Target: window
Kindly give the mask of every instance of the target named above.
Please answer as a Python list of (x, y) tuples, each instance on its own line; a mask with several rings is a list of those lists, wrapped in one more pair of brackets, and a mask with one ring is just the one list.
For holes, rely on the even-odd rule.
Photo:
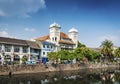
[(55, 41), (57, 41), (57, 37), (55, 37)]
[(43, 48), (45, 48), (45, 45), (43, 45)]
[(54, 37), (52, 37), (52, 41), (54, 41)]
[(49, 45), (47, 45), (47, 48), (49, 48)]
[(43, 52), (43, 55), (45, 55), (45, 52)]
[(5, 45), (5, 52), (11, 52), (11, 45)]
[(27, 47), (23, 47), (23, 53), (27, 53), (28, 52), (28, 48)]
[(19, 46), (14, 46), (14, 52), (19, 52), (20, 50)]
[(52, 44), (51, 47), (52, 48), (53, 48)]

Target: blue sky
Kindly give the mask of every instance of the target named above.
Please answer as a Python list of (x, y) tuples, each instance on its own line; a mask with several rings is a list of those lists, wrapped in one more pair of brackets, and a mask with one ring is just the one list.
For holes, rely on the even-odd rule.
[(79, 32), (79, 40), (80, 42), (85, 44), (89, 47), (99, 47), (102, 41), (106, 39), (107, 39), (111, 40), (114, 44), (116, 46), (120, 46), (120, 0), (0, 0), (0, 36), (10, 37), (14, 37), (22, 39), (29, 39), (38, 37), (49, 34), (49, 25), (55, 22), (61, 25), (61, 31), (66, 33), (73, 27), (75, 27)]

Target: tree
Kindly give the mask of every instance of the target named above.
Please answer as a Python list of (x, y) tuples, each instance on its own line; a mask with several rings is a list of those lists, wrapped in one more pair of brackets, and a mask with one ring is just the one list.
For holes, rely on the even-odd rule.
[(52, 61), (57, 60), (58, 60), (58, 53), (56, 52), (51, 52), (47, 54), (47, 56), (49, 60), (54, 60)]
[(114, 56), (118, 58), (120, 57), (120, 47), (118, 47), (114, 52)]
[(101, 57), (100, 53), (90, 49), (86, 47), (79, 47), (77, 48), (76, 48), (74, 52), (77, 58), (78, 59), (83, 60), (84, 58), (90, 60), (88, 61), (93, 61), (100, 58)]
[(58, 55), (61, 60), (68, 60), (69, 58), (69, 56), (70, 52), (66, 50), (62, 50), (58, 52)]
[(24, 65), (25, 63), (27, 60), (27, 59), (23, 57), (19, 60), (21, 60)]
[(112, 41), (108, 40), (104, 40), (106, 41), (103, 41), (100, 47), (101, 47), (101, 52), (103, 55), (104, 57), (105, 55), (105, 59), (107, 59), (111, 60), (111, 59), (113, 56), (113, 45)]
[(76, 47), (86, 47), (86, 46), (78, 41), (78, 46)]

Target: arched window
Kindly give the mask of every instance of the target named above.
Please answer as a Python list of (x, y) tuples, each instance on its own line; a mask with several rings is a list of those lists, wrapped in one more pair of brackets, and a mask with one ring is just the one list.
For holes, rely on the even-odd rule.
[(55, 37), (55, 41), (57, 41), (57, 37)]

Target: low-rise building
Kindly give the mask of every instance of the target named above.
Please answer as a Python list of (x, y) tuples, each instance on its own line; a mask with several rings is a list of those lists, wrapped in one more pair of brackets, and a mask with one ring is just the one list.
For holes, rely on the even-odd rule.
[(56, 48), (55, 44), (51, 43), (52, 42), (43, 41), (41, 42), (39, 42), (41, 46), (41, 50), (40, 48), (41, 52), (40, 50), (41, 54), (40, 55), (43, 63), (46, 63), (48, 59), (47, 58), (47, 54), (50, 52), (54, 52)]
[(10, 62), (12, 61), (18, 63), (18, 64), (23, 62), (22, 61), (21, 59), (23, 58), (27, 60), (25, 61), (29, 60), (33, 60), (34, 58), (34, 60), (39, 58), (40, 54), (40, 49), (39, 44), (38, 46), (36, 42), (35, 42), (24, 40), (12, 38), (2, 37), (0, 37), (0, 62), (3, 64), (5, 61)]

